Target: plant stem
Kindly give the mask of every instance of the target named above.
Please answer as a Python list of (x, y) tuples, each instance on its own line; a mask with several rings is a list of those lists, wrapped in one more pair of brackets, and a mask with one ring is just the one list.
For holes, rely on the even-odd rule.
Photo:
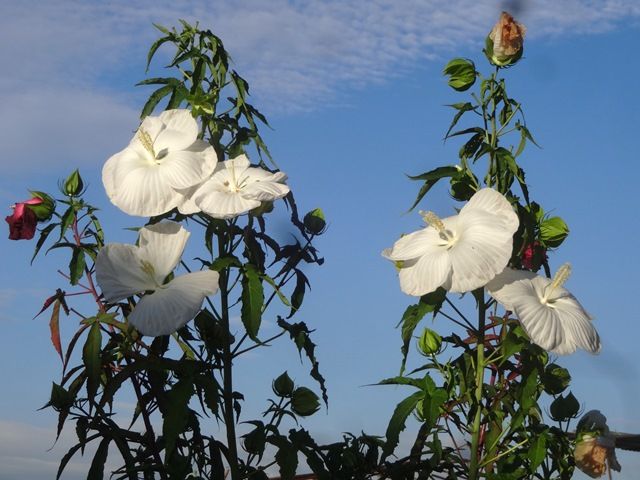
[[(233, 402), (233, 379), (232, 374), (233, 358), (230, 341), (231, 336), (229, 320), (228, 283), (228, 278), (229, 268), (221, 270), (219, 283), (221, 302), (221, 324), (228, 340), (224, 342), (223, 351), (223, 387), (224, 417), (227, 440), (228, 455), (227, 460), (229, 464), (231, 476), (231, 480), (239, 480), (238, 459)], [(226, 235), (219, 235), (218, 240), (219, 253), (220, 258), (226, 254)]]
[(480, 436), (482, 413), (482, 405), (485, 361), (484, 356), (484, 351), (485, 317), (486, 311), (484, 299), (484, 289), (482, 288), (476, 291), (478, 303), (478, 330), (477, 345), (476, 370), (476, 386), (474, 399), (475, 407), (475, 415), (472, 428), (472, 436), (470, 456), (469, 475), (469, 480), (475, 480), (480, 478), (479, 473), (482, 446), (479, 444)]

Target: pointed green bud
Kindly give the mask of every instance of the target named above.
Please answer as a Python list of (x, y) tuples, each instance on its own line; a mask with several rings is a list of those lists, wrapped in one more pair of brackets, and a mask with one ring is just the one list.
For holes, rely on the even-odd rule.
[(40, 203), (32, 202), (28, 202), (27, 207), (34, 212), (39, 222), (40, 221), (48, 221), (52, 216), (55, 209), (55, 201), (52, 197), (47, 194), (43, 192), (37, 191), (30, 191), (30, 193), (34, 199), (39, 199), (42, 201)]
[(68, 176), (64, 183), (63, 188), (63, 194), (70, 196), (75, 196), (80, 195), (84, 187), (82, 179), (79, 173), (78, 169), (76, 169)]
[(319, 235), (323, 233), (326, 229), (326, 220), (323, 212), (321, 208), (316, 208), (306, 214), (303, 220), (304, 226), (308, 233), (315, 235)]
[(439, 353), (442, 343), (442, 339), (438, 333), (432, 330), (425, 328), (421, 336), (418, 340), (418, 346), (419, 350), (423, 355), (428, 356)]
[(319, 410), (320, 404), (318, 397), (313, 391), (305, 387), (299, 387), (292, 392), (291, 408), (295, 414), (302, 416), (310, 416)]
[(289, 377), (286, 371), (275, 379), (272, 385), (272, 388), (275, 394), (280, 397), (290, 397), (294, 390), (294, 384), (293, 380)]

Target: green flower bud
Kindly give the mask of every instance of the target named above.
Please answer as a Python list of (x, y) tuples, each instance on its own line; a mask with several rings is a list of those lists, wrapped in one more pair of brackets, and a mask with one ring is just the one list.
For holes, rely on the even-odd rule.
[(442, 339), (439, 334), (432, 330), (425, 328), (421, 336), (418, 341), (418, 347), (420, 351), (423, 355), (428, 356), (439, 353), (442, 343)]
[(310, 234), (317, 235), (324, 233), (326, 226), (326, 222), (325, 217), (323, 212), (320, 208), (316, 208), (306, 214), (303, 220), (304, 226), (305, 228)]
[(294, 390), (294, 383), (286, 371), (275, 379), (272, 385), (272, 388), (275, 394), (280, 397), (290, 397)]
[(27, 207), (34, 212), (39, 222), (40, 221), (48, 221), (52, 216), (55, 209), (55, 201), (52, 197), (47, 194), (43, 192), (37, 191), (29, 191), (34, 199), (39, 199), (42, 201), (40, 203), (32, 202)]
[(301, 416), (309, 416), (319, 410), (320, 404), (318, 396), (311, 390), (305, 387), (300, 387), (295, 389), (292, 394), (291, 407), (294, 413)]
[(62, 193), (69, 196), (75, 196), (80, 195), (84, 187), (82, 179), (79, 173), (78, 168), (69, 175), (65, 181), (62, 189)]
[(446, 65), (443, 72), (445, 76), (449, 76), (448, 84), (454, 89), (458, 91), (464, 91), (470, 88), (475, 83), (477, 72), (476, 72), (474, 63), (470, 60), (461, 58), (455, 58)]

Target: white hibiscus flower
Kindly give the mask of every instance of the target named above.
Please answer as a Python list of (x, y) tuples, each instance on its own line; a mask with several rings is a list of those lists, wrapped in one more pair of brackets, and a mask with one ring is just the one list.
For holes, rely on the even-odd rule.
[(573, 295), (562, 286), (570, 274), (570, 265), (564, 264), (552, 280), (528, 271), (516, 270), (508, 268), (486, 285), (492, 296), (508, 310), (512, 311), (518, 318), (532, 341), (547, 351), (561, 355), (573, 353), (578, 347), (594, 354), (599, 352), (601, 347), (599, 336), (592, 324), (591, 317)]
[(129, 215), (152, 216), (163, 214), (185, 203), (184, 192), (188, 189), (203, 182), (213, 171), (217, 163), (217, 156), (213, 147), (198, 138), (198, 125), (189, 110), (175, 109), (162, 112), (158, 117), (149, 116), (144, 119), (136, 134), (127, 147), (107, 160), (102, 171), (102, 180), (107, 194), (112, 203)]
[(289, 191), (289, 187), (284, 183), (288, 177), (282, 172), (272, 173), (261, 168), (251, 166), (248, 158), (244, 155), (240, 155), (232, 159), (219, 163), (212, 176), (199, 187), (191, 196), (191, 201), (200, 209), (207, 214), (215, 218), (230, 219), (245, 213), (259, 206), (264, 201), (273, 201), (284, 197)]
[(165, 284), (165, 279), (177, 266), (190, 233), (177, 223), (169, 221), (164, 221), (141, 229), (139, 233), (139, 246), (115, 243), (106, 245), (99, 251), (96, 261), (96, 273), (97, 281), (107, 302), (114, 303), (136, 294), (147, 293), (139, 300), (127, 320), (144, 335), (154, 336), (171, 334), (193, 319), (200, 310), (205, 297), (214, 294), (218, 291), (218, 272), (205, 270), (177, 276)]
[(434, 291), (439, 287), (454, 292), (468, 292), (483, 286), (497, 274), (503, 270), (511, 256), (513, 236), (519, 225), (518, 217), (509, 203), (503, 195), (493, 189), (485, 188), (476, 192), (466, 205), (462, 207), (459, 214), (441, 219), (431, 212), (420, 212), (428, 226), (420, 230), (401, 237), (391, 248), (383, 251), (383, 256), (395, 262), (399, 267), (399, 277), (402, 291), (410, 295), (421, 296)]

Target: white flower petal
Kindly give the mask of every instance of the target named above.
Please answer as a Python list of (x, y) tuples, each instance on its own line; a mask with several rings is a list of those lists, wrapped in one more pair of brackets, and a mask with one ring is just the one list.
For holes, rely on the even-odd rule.
[(420, 257), (418, 260), (411, 261), (400, 269), (399, 275), (401, 290), (408, 295), (417, 296), (421, 296), (433, 292), (439, 287), (447, 284), (451, 273), (451, 264), (448, 253), (444, 250)]
[(129, 322), (144, 335), (155, 336), (172, 334), (196, 316), (200, 310), (204, 299), (208, 295), (217, 293), (219, 276), (217, 272), (206, 270), (180, 276), (171, 281), (167, 286), (143, 297), (138, 303), (128, 318)]
[(158, 117), (162, 122), (166, 129), (179, 131), (191, 138), (191, 144), (195, 141), (198, 135), (199, 131), (198, 125), (196, 121), (193, 117), (190, 110), (184, 109), (170, 109), (162, 112)]
[(460, 213), (462, 215), (471, 210), (478, 209), (492, 214), (501, 218), (505, 221), (505, 228), (512, 231), (512, 235), (516, 231), (519, 225), (519, 219), (513, 208), (505, 197), (500, 193), (490, 188), (483, 188), (474, 194), (468, 202), (462, 209)]
[(562, 355), (573, 353), (578, 347), (594, 354), (600, 352), (600, 340), (589, 316), (574, 296), (562, 287), (557, 287), (548, 298), (543, 300), (552, 280), (528, 271), (521, 271), (507, 268), (486, 286), (491, 295), (507, 309), (513, 311), (520, 321), (533, 342), (550, 352)]
[(566, 353), (571, 353), (576, 350), (574, 346), (572, 350), (569, 342), (565, 342), (564, 329), (558, 312), (548, 306), (541, 303), (531, 286), (531, 291), (529, 295), (515, 299), (513, 305), (514, 311), (530, 338), (532, 342), (538, 345), (549, 352), (558, 349)]
[(161, 170), (155, 166), (149, 167), (141, 166), (126, 172), (121, 168), (117, 168), (114, 180), (117, 186), (116, 195), (110, 198), (112, 203), (129, 215), (140, 216), (153, 216), (165, 213), (176, 207), (182, 201), (180, 193), (170, 187)]
[(532, 288), (528, 281), (538, 276), (534, 272), (521, 270), (517, 270), (510, 268), (506, 268), (493, 279), (487, 283), (486, 288), (493, 297), (508, 310), (513, 311), (513, 301), (519, 297), (529, 294)]
[(141, 260), (138, 254), (138, 248), (132, 245), (118, 244), (108, 244), (99, 251), (95, 263), (97, 282), (101, 289), (107, 302), (114, 303), (130, 296), (157, 287), (150, 276), (145, 274), (141, 268)]
[(139, 256), (150, 263), (154, 267), (156, 282), (161, 285), (164, 280), (175, 268), (180, 260), (190, 233), (178, 223), (171, 221), (163, 221), (158, 223), (144, 227), (139, 232)]
[[(440, 252), (447, 249), (446, 243), (441, 239), (437, 230), (431, 227), (427, 227), (403, 236), (389, 249), (387, 249), (383, 252), (383, 256), (393, 261), (405, 261), (417, 258), (421, 256)], [(445, 227), (454, 230), (457, 228), (457, 217), (449, 217), (443, 220)]]
[(284, 184), (270, 181), (254, 181), (242, 189), (242, 197), (262, 201), (273, 201), (282, 198), (288, 194), (290, 190), (288, 186)]
[(202, 211), (215, 218), (225, 219), (229, 219), (245, 213), (254, 208), (260, 206), (260, 201), (251, 199), (245, 199), (236, 192), (223, 192), (214, 190), (206, 192), (201, 188), (194, 197), (195, 202)]
[(171, 129), (166, 128), (159, 133), (153, 144), (153, 148), (157, 158), (161, 158), (164, 153), (185, 150), (196, 140), (196, 137), (179, 130)]
[(169, 152), (161, 161), (158, 167), (161, 171), (167, 185), (174, 189), (184, 189), (199, 184), (209, 176), (213, 170), (206, 161), (202, 153), (186, 150)]
[(238, 170), (236, 171), (242, 172), (250, 167), (250, 162), (248, 158), (245, 154), (242, 154), (224, 162), (226, 168), (233, 168)]
[(460, 293), (474, 290), (485, 285), (504, 269), (507, 264), (512, 253), (512, 239), (513, 231), (506, 229), (496, 220), (496, 216), (481, 210), (471, 210), (464, 216), (460, 215), (457, 234), (460, 238), (449, 251), (453, 267), (451, 291)]

